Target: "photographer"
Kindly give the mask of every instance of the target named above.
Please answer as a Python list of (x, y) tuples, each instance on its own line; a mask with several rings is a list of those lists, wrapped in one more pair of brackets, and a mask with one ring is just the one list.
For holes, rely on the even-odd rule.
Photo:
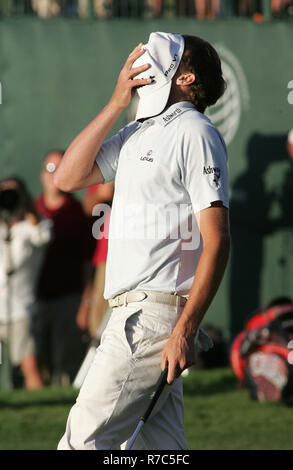
[(14, 177), (0, 181), (0, 341), (8, 345), (11, 366), (20, 366), (24, 377), (25, 387), (30, 390), (43, 386), (36, 362), (34, 342), (31, 330), (31, 318), (34, 310), (35, 298), (34, 288), (43, 252), (42, 248), (51, 238), (50, 222), (46, 221), (40, 221), (33, 207), (33, 203), (24, 183), (18, 178)]

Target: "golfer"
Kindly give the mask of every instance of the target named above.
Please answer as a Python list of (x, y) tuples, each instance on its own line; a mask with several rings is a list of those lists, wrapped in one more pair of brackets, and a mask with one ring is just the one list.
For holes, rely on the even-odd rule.
[[(151, 34), (146, 45), (139, 44), (129, 55), (119, 76), (115, 90), (109, 102), (96, 118), (78, 135), (68, 148), (55, 175), (55, 183), (62, 191), (73, 191), (96, 184), (115, 180), (115, 191), (111, 214), (105, 289), (104, 295), (113, 310), (94, 360), (69, 415), (65, 432), (58, 445), (58, 449), (80, 449), (99, 450), (116, 449), (128, 440), (149, 403), (162, 369), (168, 366), (168, 382), (149, 419), (136, 439), (133, 449), (160, 450), (188, 449), (184, 430), (181, 373), (195, 362), (195, 348), (206, 340), (199, 326), (220, 284), (227, 262), (229, 249), (228, 193), (227, 158), (225, 145), (219, 132), (204, 114), (207, 107), (215, 103), (223, 94), (225, 87), (220, 60), (215, 50), (208, 42), (196, 37), (157, 32)], [(136, 119), (108, 140), (104, 140), (123, 111), (130, 103), (137, 90), (139, 97)]]

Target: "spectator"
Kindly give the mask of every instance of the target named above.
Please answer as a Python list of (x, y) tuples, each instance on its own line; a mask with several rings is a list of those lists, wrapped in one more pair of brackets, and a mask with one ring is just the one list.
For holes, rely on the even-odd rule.
[(143, 15), (147, 18), (159, 17), (161, 15), (162, 11), (162, 0), (146, 0), (145, 3), (145, 15)]
[(0, 181), (0, 340), (8, 343), (9, 355), (12, 366), (20, 366), (27, 389), (35, 389), (43, 386), (35, 356), (35, 345), (31, 330), (31, 320), (35, 305), (35, 284), (43, 253), (42, 248), (50, 239), (51, 234), (48, 222), (39, 220), (34, 210), (32, 201), (24, 183), (17, 177)]
[(236, 3), (236, 11), (238, 15), (243, 16), (248, 16), (252, 15), (253, 9), (252, 1), (250, 0), (238, 0)]
[[(150, 7), (152, 10), (153, 6), (157, 11), (157, 4), (161, 0), (146, 0), (143, 2), (140, 0), (93, 0), (93, 4), (95, 15), (100, 18), (105, 18), (113, 16), (116, 17), (140, 17), (142, 13), (145, 6), (148, 10), (148, 3), (150, 3)], [(82, 7), (81, 11), (85, 11), (84, 0), (79, 0)]]
[(175, 3), (175, 8), (176, 16), (194, 16), (195, 14), (195, 10), (194, 12), (195, 7), (195, 3), (194, 0), (176, 0)]
[[(88, 17), (92, 7), (95, 14), (98, 18), (121, 17), (139, 17), (144, 9), (144, 17), (149, 18), (159, 17), (168, 10), (174, 11), (177, 16), (193, 16), (195, 10), (198, 19), (215, 19), (219, 14), (224, 17), (233, 15), (246, 16), (252, 16), (254, 20), (259, 22), (263, 21), (264, 15), (264, 0), (169, 0), (164, 2), (160, 0), (49, 0), (2, 0), (0, 3), (0, 14), (8, 15), (15, 13), (29, 14), (34, 11), (40, 18), (48, 18), (60, 15), (71, 16), (78, 15), (83, 18)], [(278, 18), (290, 17), (293, 13), (293, 7), (292, 0), (271, 0), (270, 4), (273, 17)]]
[[(112, 4), (112, 0), (94, 0), (94, 11), (96, 16), (100, 18), (106, 18), (111, 17), (113, 12), (112, 10), (113, 6)], [(86, 0), (79, 0), (81, 5)]]
[(219, 11), (219, 0), (195, 0), (196, 14), (196, 15), (198, 19), (202, 19), (206, 18), (213, 19), (218, 15)]
[(77, 0), (59, 0), (59, 3), (61, 11), (61, 15), (68, 16), (76, 16), (78, 13), (78, 5), (79, 7)]
[(59, 3), (55, 0), (32, 0), (32, 7), (39, 17), (43, 18), (47, 18), (52, 16), (56, 16), (60, 14), (60, 7)]
[(272, 13), (274, 17), (278, 17), (283, 16), (286, 12), (287, 9), (290, 5), (292, 3), (291, 0), (271, 0), (271, 5)]
[(87, 325), (87, 318), (89, 306), (90, 278), (89, 269), (93, 248), (94, 239), (91, 235), (89, 220), (84, 213), (80, 204), (73, 196), (57, 190), (53, 183), (53, 174), (61, 161), (63, 152), (59, 151), (52, 151), (46, 156), (41, 174), (41, 180), (44, 188), (43, 193), (36, 201), (36, 210), (44, 217), (53, 220), (54, 239), (50, 244), (40, 274), (37, 291), (38, 297), (38, 308), (35, 327), (37, 342), (38, 359), (46, 382), (60, 385), (72, 382), (84, 356), (87, 345), (83, 340)]
[[(104, 319), (108, 306), (108, 302), (104, 298), (104, 292), (105, 272), (108, 243), (108, 232), (110, 216), (110, 211), (106, 214), (104, 214), (104, 224), (99, 228), (104, 235), (103, 237), (97, 240), (96, 248), (93, 259), (93, 263), (95, 267), (95, 271), (91, 299), (91, 307), (89, 313), (89, 332), (91, 337), (95, 338), (100, 327)], [(99, 184), (88, 189), (84, 198), (84, 209), (88, 216), (92, 216), (93, 206), (104, 203), (111, 204), (114, 191), (114, 187), (113, 183), (108, 183), (103, 185)]]

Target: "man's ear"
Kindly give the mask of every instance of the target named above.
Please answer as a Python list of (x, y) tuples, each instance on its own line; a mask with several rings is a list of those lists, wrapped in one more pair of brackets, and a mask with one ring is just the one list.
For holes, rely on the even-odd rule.
[(194, 83), (196, 78), (194, 73), (187, 72), (189, 73), (184, 73), (177, 77), (176, 81), (176, 85), (183, 86), (188, 86)]

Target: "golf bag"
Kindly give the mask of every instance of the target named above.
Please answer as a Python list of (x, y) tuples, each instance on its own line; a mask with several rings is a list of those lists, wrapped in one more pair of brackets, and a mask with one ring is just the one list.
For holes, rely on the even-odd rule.
[(293, 404), (293, 360), (291, 360), (290, 348), (293, 349), (293, 304), (287, 304), (283, 305), (275, 305), (253, 315), (246, 323), (244, 330), (235, 338), (230, 351), (230, 360), (233, 371), (239, 381), (240, 385), (249, 389), (251, 398), (260, 401), (270, 400), (275, 401), (281, 401), (287, 404)]

